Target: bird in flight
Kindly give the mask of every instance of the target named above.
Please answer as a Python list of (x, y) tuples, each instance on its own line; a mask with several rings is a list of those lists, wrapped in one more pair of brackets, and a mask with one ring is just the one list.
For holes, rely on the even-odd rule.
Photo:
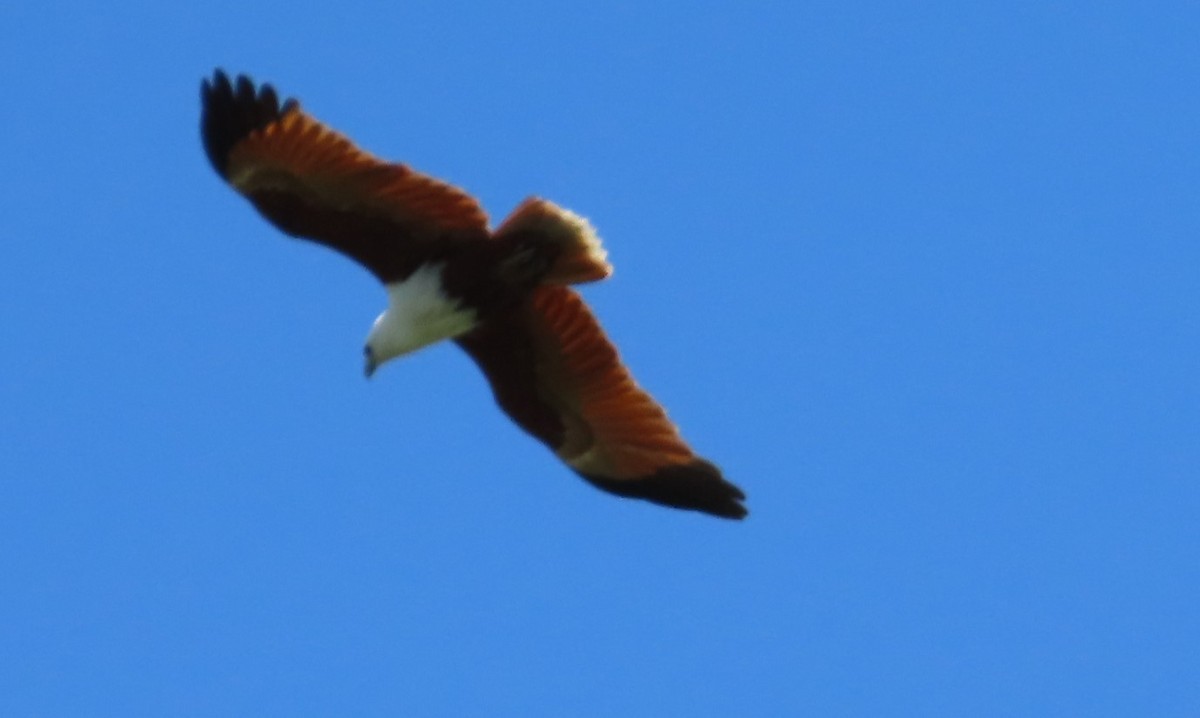
[(539, 197), (526, 199), (494, 231), (478, 202), (462, 190), (399, 164), (381, 161), (306, 113), (293, 98), (282, 102), (270, 84), (257, 85), (244, 74), (232, 80), (220, 69), (202, 83), (201, 136), (212, 167), (265, 218), (288, 235), (320, 243), (360, 263), (384, 285), (389, 303), (370, 328), (363, 352), (367, 377), (385, 362), (447, 338), (459, 345), (485, 373), (500, 408), (589, 483), (613, 494), (738, 520), (746, 515), (742, 490), (725, 480), (717, 467), (693, 452), (659, 404), (635, 382), (587, 306), (571, 285), (603, 280), (612, 272), (604, 248), (588, 220)]

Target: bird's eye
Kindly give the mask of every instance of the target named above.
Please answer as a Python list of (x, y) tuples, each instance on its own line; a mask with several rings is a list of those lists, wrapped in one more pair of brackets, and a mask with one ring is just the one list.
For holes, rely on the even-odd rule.
[(365, 346), (363, 351), (364, 355), (369, 358), (373, 355), (373, 349), (369, 346)]

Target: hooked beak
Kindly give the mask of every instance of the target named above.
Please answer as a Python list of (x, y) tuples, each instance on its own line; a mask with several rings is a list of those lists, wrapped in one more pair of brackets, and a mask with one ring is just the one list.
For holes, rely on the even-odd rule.
[(374, 357), (373, 351), (369, 347), (364, 350), (364, 376), (369, 380), (373, 375), (378, 367)]

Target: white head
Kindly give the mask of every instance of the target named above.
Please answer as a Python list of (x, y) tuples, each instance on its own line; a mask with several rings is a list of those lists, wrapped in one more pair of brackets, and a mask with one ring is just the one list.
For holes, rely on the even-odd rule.
[(364, 351), (365, 373), (369, 378), (377, 368), (389, 360), (409, 353), (440, 340), (460, 335), (475, 326), (477, 319), (475, 310), (462, 307), (461, 302), (446, 295), (442, 285), (442, 265), (423, 265), (406, 279), (386, 285), (390, 305), (375, 321), (366, 339)]

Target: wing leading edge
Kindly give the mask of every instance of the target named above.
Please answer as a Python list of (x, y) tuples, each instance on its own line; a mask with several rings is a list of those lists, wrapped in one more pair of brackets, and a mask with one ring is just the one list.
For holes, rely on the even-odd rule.
[(271, 85), (256, 86), (246, 75), (232, 81), (221, 71), (203, 83), (201, 133), (208, 158), (218, 173), (265, 217), (285, 233), (324, 244), (359, 262), (384, 283), (406, 277), (422, 262), (454, 240), (478, 240), (488, 238), (488, 218), (476, 201), (463, 191), (397, 163), (387, 163), (358, 148), (353, 142), (305, 113), (293, 98), (281, 103)]

